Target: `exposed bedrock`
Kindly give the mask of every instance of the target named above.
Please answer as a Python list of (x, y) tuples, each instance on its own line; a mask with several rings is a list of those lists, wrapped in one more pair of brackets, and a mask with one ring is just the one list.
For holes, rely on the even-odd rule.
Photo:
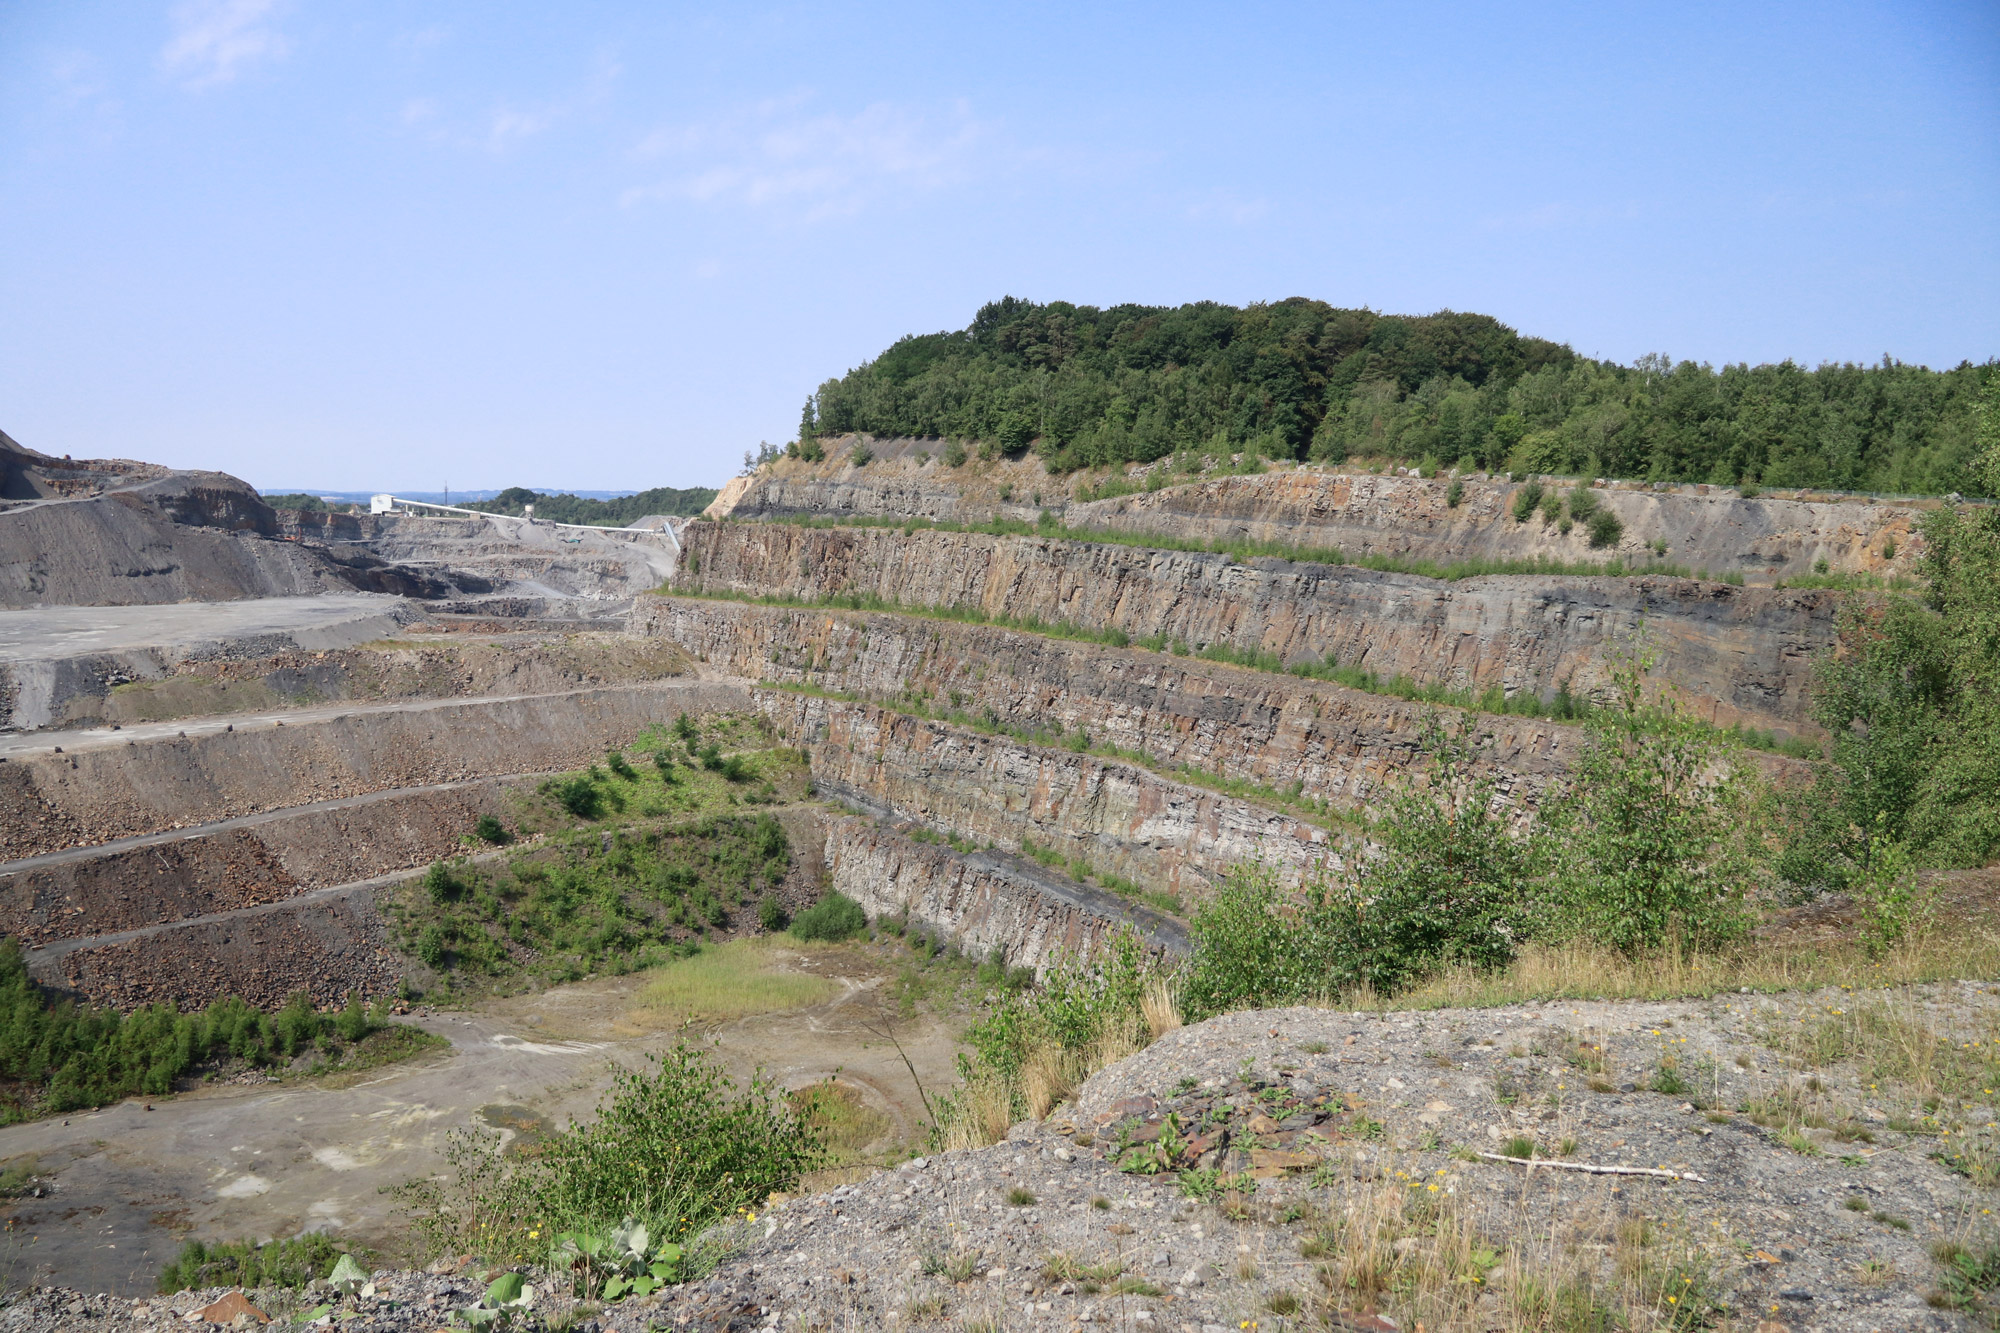
[(462, 841), (480, 815), (512, 816), (511, 794), (534, 785), (538, 777), (486, 778), (442, 787), (396, 790), (268, 812), (190, 830), (162, 833), (0, 865), (0, 933), (33, 945), (112, 933), (283, 901), (301, 894), (420, 866), (463, 851)]
[(1233, 865), (1260, 858), (1294, 884), (1330, 852), (1327, 831), (1294, 817), (1167, 779), (1137, 765), (1039, 746), (883, 709), (773, 690), (759, 690), (758, 703), (782, 734), (807, 748), (815, 786), (824, 793), (850, 797), (859, 794), (891, 816), (957, 832), (1018, 854), (1027, 841), (1150, 888), (1197, 900)]
[(320, 1006), (339, 1002), (352, 990), (372, 998), (393, 993), (403, 976), (403, 963), (391, 947), (385, 925), (375, 908), (373, 887), (361, 886), (288, 901), (214, 920), (194, 920), (89, 942), (73, 949), (33, 951), (28, 956), (30, 973), (42, 982), (123, 1010), (161, 1001), (189, 1010), (230, 995), (267, 1009), (282, 1005), (291, 994), (304, 991)]
[(1658, 679), (1673, 682), (1707, 720), (1794, 731), (1804, 727), (1812, 655), (1832, 641), (1838, 593), (1759, 589), (1678, 578), (1505, 576), (1446, 581), (1346, 567), (1263, 559), (1240, 563), (1224, 555), (976, 533), (701, 522), (686, 529), (690, 566), (677, 585), (690, 590), (816, 599), (849, 592), (914, 605), (969, 608), (986, 615), (1068, 622), (1088, 630), (1273, 654), (1287, 662), (1327, 660), (1440, 686), (1551, 696), (1566, 682), (1578, 694), (1605, 695), (1614, 654), (1629, 649), (1644, 626)]
[(1052, 874), (1019, 859), (992, 852), (961, 854), (938, 844), (919, 843), (872, 818), (848, 816), (828, 820), (825, 851), (831, 887), (857, 900), (871, 916), (901, 916), (956, 944), (965, 954), (983, 959), (999, 952), (1010, 966), (1033, 967), (1039, 974), (1065, 958), (1090, 957), (1124, 926), (1130, 925), (1149, 949), (1184, 952), (1186, 935), (1171, 919)]
[[(1459, 506), (1448, 504), (1450, 480), (1380, 475), (1319, 466), (1281, 466), (1265, 474), (1191, 479), (1178, 475), (1158, 489), (1100, 501), (1078, 499), (1105, 479), (1098, 473), (1049, 474), (1036, 458), (974, 460), (955, 470), (943, 465), (939, 440), (876, 440), (867, 467), (848, 467), (845, 441), (825, 441), (830, 458), (817, 465), (789, 459), (766, 467), (720, 497), (712, 512), (741, 518), (794, 515), (911, 518), (978, 523), (1000, 518), (1032, 519), (1046, 507), (1074, 526), (1100, 526), (1207, 541), (1252, 540), (1341, 549), (1347, 556), (1386, 555), (1446, 563), (1476, 558), (1602, 560), (1620, 552), (1632, 559), (1664, 540), (1669, 561), (1718, 574), (1734, 570), (1754, 579), (1804, 575), (1822, 558), (1834, 569), (1885, 573), (1908, 572), (1921, 545), (1912, 528), (1935, 502), (1798, 491), (1742, 499), (1733, 487), (1615, 481), (1594, 492), (1625, 524), (1618, 550), (1592, 550), (1581, 526), (1566, 534), (1536, 518), (1517, 524), (1507, 514), (1518, 487), (1502, 479), (1464, 478)], [(1574, 481), (1554, 480), (1544, 484), (1565, 491)]]
[(545, 695), (327, 707), (237, 720), (147, 724), (122, 731), (46, 732), (0, 739), (0, 859), (8, 860), (315, 802), (398, 788), (583, 766), (680, 712), (747, 708), (751, 700), (743, 686), (721, 682), (661, 682)]
[[(1619, 486), (1593, 488), (1594, 499), (1621, 519), (1624, 534), (1614, 549), (1592, 549), (1582, 524), (1566, 533), (1537, 517), (1517, 523), (1509, 511), (1523, 485), (1500, 480), (1464, 479), (1459, 504), (1449, 504), (1449, 480), (1288, 470), (1255, 476), (1221, 478), (1069, 506), (1065, 517), (1071, 525), (1167, 534), (1198, 541), (1251, 540), (1340, 549), (1349, 558), (1374, 555), (1432, 561), (1545, 559), (1568, 561), (1602, 560), (1619, 553), (1636, 562), (1656, 543), (1665, 543), (1664, 559), (1700, 571), (1770, 578), (1806, 575), (1823, 559), (1833, 569), (1888, 574), (1911, 570), (1922, 546), (1912, 527), (1925, 511), (1914, 504), (1807, 501), (1769, 497), (1743, 500), (1730, 488), (1685, 487), (1666, 490)], [(1566, 495), (1574, 482), (1551, 481), (1546, 487)]]
[[(1176, 767), (1190, 767), (1347, 806), (1367, 806), (1387, 779), (1419, 770), (1422, 706), (1331, 684), (1132, 648), (1120, 649), (987, 626), (884, 613), (777, 607), (657, 595), (640, 599), (634, 629), (668, 638), (725, 675), (813, 686), (888, 702), (915, 700), (932, 709), (987, 713), (1009, 725), (1088, 732), (1089, 737)], [(1581, 728), (1538, 719), (1480, 714), (1479, 727), (1490, 736), (1480, 760), (1498, 778), (1503, 799), (1528, 807), (1546, 783), (1568, 771), (1583, 739)]]

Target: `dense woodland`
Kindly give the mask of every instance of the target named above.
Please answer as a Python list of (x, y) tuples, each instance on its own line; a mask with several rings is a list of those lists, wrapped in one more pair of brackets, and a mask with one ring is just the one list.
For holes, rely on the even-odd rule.
[(1919, 493), (1982, 492), (1973, 467), (1973, 406), (1996, 361), (1937, 371), (1884, 358), (1879, 364), (1716, 366), (1649, 355), (1628, 366), (1581, 357), (1566, 345), (1520, 334), (1489, 316), (1447, 311), (1412, 317), (1341, 308), (1301, 298), (1239, 308), (1206, 302), (1172, 308), (1123, 305), (1106, 309), (1008, 298), (984, 306), (966, 330), (905, 337), (872, 361), (822, 385), (806, 404), (800, 440), (854, 431), (884, 436), (950, 436), (1036, 450), (1055, 470), (1156, 458), (1187, 448), (1325, 461), (1378, 455), (1540, 472)]
[(526, 505), (533, 504), (537, 518), (555, 522), (620, 526), (649, 515), (697, 515), (718, 496), (716, 488), (653, 488), (630, 496), (609, 500), (582, 498), (566, 493), (548, 495), (522, 487), (509, 487), (491, 500), (463, 506), (478, 511), (519, 516)]

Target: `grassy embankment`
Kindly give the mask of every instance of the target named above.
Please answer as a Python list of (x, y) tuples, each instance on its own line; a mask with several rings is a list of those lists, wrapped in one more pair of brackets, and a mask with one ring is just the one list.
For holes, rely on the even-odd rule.
[(650, 732), (600, 766), (550, 778), (520, 804), (512, 827), (499, 820), (481, 826), (489, 843), (528, 839), (519, 847), (440, 863), (382, 896), (381, 905), (400, 947), (431, 971), (437, 998), (496, 993), (632, 971), (695, 953), (703, 942), (738, 932), (755, 921), (791, 868), (789, 843), (781, 823), (764, 807), (800, 798), (806, 786), (803, 756), (773, 745), (763, 720), (752, 715), (681, 721)]

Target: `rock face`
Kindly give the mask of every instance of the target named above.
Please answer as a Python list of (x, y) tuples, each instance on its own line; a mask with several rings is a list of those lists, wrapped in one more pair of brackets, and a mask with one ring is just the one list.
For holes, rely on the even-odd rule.
[[(1169, 770), (1183, 766), (1351, 808), (1369, 805), (1386, 780), (1421, 770), (1419, 743), (1424, 706), (1334, 685), (1135, 648), (1121, 649), (986, 626), (881, 613), (777, 607), (664, 596), (643, 598), (634, 616), (634, 631), (664, 636), (726, 675), (807, 685), (884, 701), (916, 698), (940, 712), (957, 708), (1013, 726), (1087, 733), (1090, 739), (1148, 755)], [(1540, 719), (1483, 715), (1478, 725), (1489, 737), (1482, 760), (1499, 781), (1502, 799), (1527, 809), (1545, 784), (1567, 771), (1583, 739), (1581, 728)]]
[(783, 735), (805, 745), (818, 789), (846, 798), (859, 797), (898, 820), (917, 821), (1021, 854), (1027, 842), (1174, 898), (1200, 899), (1229, 868), (1260, 857), (1294, 884), (1335, 853), (1326, 830), (1304, 820), (1161, 777), (1137, 765), (1020, 741), (875, 707), (760, 689), (757, 703)]
[[(1565, 534), (1537, 518), (1517, 524), (1508, 515), (1519, 485), (1480, 474), (1462, 480), (1459, 505), (1450, 504), (1450, 479), (1389, 476), (1317, 465), (1281, 466), (1262, 475), (1195, 477), (1154, 469), (1163, 484), (1152, 490), (1144, 468), (1113, 475), (1138, 492), (1106, 499), (1089, 499), (1102, 474), (1050, 475), (1035, 458), (972, 460), (956, 470), (943, 465), (939, 441), (871, 440), (874, 458), (865, 468), (848, 467), (844, 442), (828, 442), (829, 460), (816, 465), (784, 459), (719, 497), (709, 517), (858, 516), (980, 523), (999, 518), (1034, 520), (1044, 508), (1075, 527), (1100, 527), (1216, 542), (1244, 540), (1343, 550), (1346, 556), (1386, 555), (1446, 564), (1474, 559), (1638, 560), (1664, 541), (1667, 561), (1716, 575), (1737, 571), (1753, 582), (1808, 574), (1821, 559), (1833, 570), (1907, 574), (1922, 546), (1913, 526), (1937, 501), (1796, 492), (1743, 499), (1734, 487), (1613, 481), (1593, 492), (1624, 524), (1616, 549), (1593, 550), (1582, 527)], [(1548, 479), (1548, 488), (1566, 492), (1574, 480)]]
[(1677, 578), (1502, 576), (1443, 581), (1356, 568), (1260, 559), (1242, 564), (1225, 556), (1033, 537), (857, 528), (818, 529), (786, 524), (694, 523), (686, 531), (690, 562), (675, 587), (697, 592), (821, 599), (848, 593), (912, 606), (968, 609), (986, 617), (1006, 617), (1268, 656), (1285, 663), (1330, 661), (1443, 688), (1552, 697), (1564, 683), (1581, 696), (1605, 694), (1614, 655), (1634, 650), (1643, 627), (1657, 678), (1674, 683), (1707, 721), (1795, 731), (1805, 726), (1811, 656), (1832, 642), (1838, 595), (1828, 591), (1780, 591)]
[(962, 854), (935, 844), (919, 843), (873, 819), (848, 817), (828, 820), (825, 855), (831, 887), (855, 899), (873, 917), (903, 918), (976, 958), (1001, 957), (1009, 967), (1030, 967), (1041, 973), (1063, 959), (1092, 957), (1121, 925), (1131, 920), (1148, 948), (1179, 953), (1187, 947), (1185, 933), (1172, 919), (1042, 871), (1029, 863), (990, 851)]

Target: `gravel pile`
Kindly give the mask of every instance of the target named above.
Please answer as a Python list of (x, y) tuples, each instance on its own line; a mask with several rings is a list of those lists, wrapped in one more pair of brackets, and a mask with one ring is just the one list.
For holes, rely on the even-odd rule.
[[(1359, 1300), (1322, 1275), (1341, 1262), (1341, 1228), (1384, 1197), (1411, 1224), (1394, 1243), (1396, 1261), (1422, 1262), (1439, 1217), (1459, 1216), (1484, 1249), (1451, 1317), (1427, 1326), (1503, 1330), (1524, 1322), (1503, 1297), (1510, 1266), (1584, 1265), (1610, 1285), (1635, 1266), (1692, 1275), (1685, 1290), (1715, 1325), (1748, 1330), (1973, 1329), (1974, 1317), (1930, 1304), (1943, 1281), (1930, 1251), (1940, 1242), (1989, 1240), (1996, 1194), (1944, 1164), (1978, 1152), (1996, 1113), (1989, 1104), (1917, 1103), (1857, 1071), (1789, 1069), (1772, 1043), (1858, 1003), (1833, 991), (1813, 996), (1367, 1014), (1301, 1008), (1232, 1015), (1178, 1031), (1088, 1081), (1072, 1102), (990, 1148), (914, 1160), (855, 1184), (777, 1204), (727, 1237), (732, 1252), (705, 1280), (597, 1312), (546, 1291), (524, 1327), (624, 1333), (653, 1328), (1139, 1330), (1411, 1329), (1420, 1315), (1397, 1291)], [(187, 1294), (136, 1312), (130, 1303), (42, 1290), (0, 1309), (0, 1329), (188, 1328), (183, 1316), (219, 1293)], [(483, 1289), (477, 1273), (385, 1274), (343, 1329), (435, 1329)], [(2000, 1005), (1987, 988), (1951, 984), (1903, 997), (1911, 1013), (1991, 1033)], [(1529, 1147), (1537, 1158), (1666, 1173), (1609, 1176), (1490, 1160)], [(1738, 1109), (1788, 1097), (1805, 1112), (1787, 1124), (1761, 1125)]]

